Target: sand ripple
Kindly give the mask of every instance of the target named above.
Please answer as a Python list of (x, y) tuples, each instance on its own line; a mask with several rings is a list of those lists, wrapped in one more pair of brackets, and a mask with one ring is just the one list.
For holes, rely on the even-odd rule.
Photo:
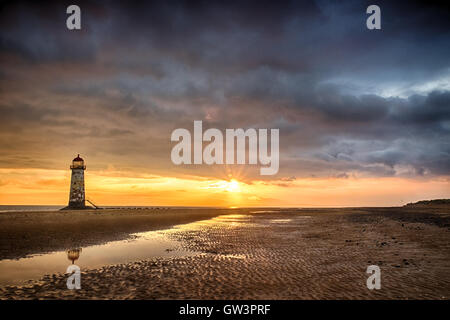
[[(58, 299), (282, 299), (450, 299), (450, 232), (448, 228), (433, 224), (392, 219), (383, 215), (365, 215), (361, 218), (343, 214), (301, 215), (278, 212), (268, 212), (261, 214), (219, 217), (205, 222), (192, 224), (179, 229), (167, 230), (167, 236), (180, 242), (184, 248), (201, 254), (184, 257), (158, 258), (84, 271), (82, 275), (82, 290), (72, 291), (66, 289), (66, 276), (62, 274), (49, 275), (40, 280), (21, 287), (6, 287), (0, 289), (0, 297), (4, 299), (25, 298)], [(382, 271), (382, 289), (371, 291), (366, 288), (366, 267), (372, 264), (378, 264)]]

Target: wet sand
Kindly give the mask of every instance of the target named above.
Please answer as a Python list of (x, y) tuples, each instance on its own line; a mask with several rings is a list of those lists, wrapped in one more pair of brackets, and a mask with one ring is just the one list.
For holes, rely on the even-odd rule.
[[(197, 253), (183, 257), (156, 258), (82, 271), (82, 290), (71, 291), (66, 288), (67, 275), (59, 274), (47, 275), (40, 280), (31, 282), (23, 286), (11, 286), (0, 288), (0, 298), (5, 299), (274, 299), (450, 299), (450, 212), (447, 207), (437, 208), (369, 208), (335, 209), (271, 210), (267, 212), (250, 213), (261, 209), (230, 211), (222, 211), (233, 214), (219, 216), (210, 213), (214, 218), (184, 225), (164, 232), (166, 236), (179, 242), (183, 249)], [(366, 267), (373, 264), (381, 268), (381, 290), (368, 290), (366, 286)]]
[(175, 225), (206, 219), (231, 212), (229, 209), (189, 208), (178, 209), (172, 208), (147, 208), (143, 209), (120, 209), (45, 211), (39, 212), (8, 212), (0, 213), (0, 259), (17, 259), (31, 254), (42, 253), (100, 244), (110, 241), (127, 239), (133, 233), (169, 228)]

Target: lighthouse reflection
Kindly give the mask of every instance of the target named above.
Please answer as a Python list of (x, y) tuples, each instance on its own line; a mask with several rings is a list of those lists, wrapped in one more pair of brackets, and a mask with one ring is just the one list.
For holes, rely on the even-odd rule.
[(79, 260), (80, 253), (81, 255), (82, 248), (74, 248), (76, 249), (71, 249), (67, 251), (67, 258), (72, 261), (72, 265), (78, 258)]

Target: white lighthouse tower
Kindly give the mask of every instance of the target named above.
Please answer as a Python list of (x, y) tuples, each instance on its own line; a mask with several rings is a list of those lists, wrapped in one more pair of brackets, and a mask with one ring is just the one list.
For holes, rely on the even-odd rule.
[(84, 171), (86, 168), (84, 161), (78, 153), (78, 157), (74, 158), (70, 167), (72, 171), (71, 180), (69, 200), (69, 205), (64, 209), (83, 209), (90, 208), (85, 206), (85, 194), (84, 175)]

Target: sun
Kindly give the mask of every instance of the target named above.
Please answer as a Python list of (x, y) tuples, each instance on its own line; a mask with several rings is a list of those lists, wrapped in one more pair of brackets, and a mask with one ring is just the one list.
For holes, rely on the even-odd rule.
[(223, 191), (231, 193), (237, 193), (241, 192), (241, 183), (234, 179), (232, 179), (228, 181), (227, 180), (217, 181), (219, 182), (210, 183), (206, 188), (210, 189), (214, 189), (218, 191)]
[(239, 182), (234, 179), (233, 179), (226, 183), (226, 190), (229, 192), (240, 192), (240, 186)]

